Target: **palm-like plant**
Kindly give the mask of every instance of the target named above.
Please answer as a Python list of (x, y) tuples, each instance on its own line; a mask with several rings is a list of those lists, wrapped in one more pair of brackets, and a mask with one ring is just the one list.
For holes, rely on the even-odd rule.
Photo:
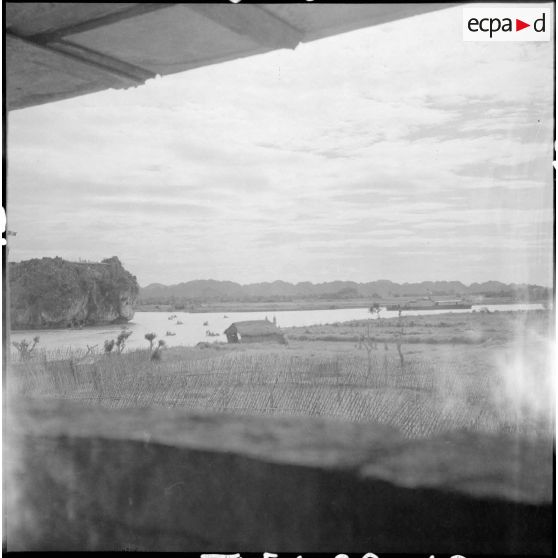
[(118, 350), (118, 351), (120, 355), (123, 351), (125, 347), (126, 341), (133, 332), (131, 331), (122, 330), (118, 336), (116, 340), (116, 346)]
[(153, 344), (154, 340), (157, 336), (155, 333), (151, 332), (150, 333), (146, 333), (144, 337), (150, 344), (150, 352), (152, 352), (153, 348)]

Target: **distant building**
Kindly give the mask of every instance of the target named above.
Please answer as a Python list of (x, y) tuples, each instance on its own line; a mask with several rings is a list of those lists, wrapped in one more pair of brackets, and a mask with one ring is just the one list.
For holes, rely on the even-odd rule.
[(279, 328), (271, 322), (264, 320), (255, 320), (251, 321), (235, 322), (228, 328), (224, 332), (229, 343), (271, 342), (286, 344), (285, 337)]

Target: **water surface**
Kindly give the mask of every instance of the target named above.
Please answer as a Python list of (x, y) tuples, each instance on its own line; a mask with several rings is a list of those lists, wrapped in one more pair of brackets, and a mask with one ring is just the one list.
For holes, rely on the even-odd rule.
[[(276, 319), (278, 327), (305, 326), (368, 319), (372, 318), (368, 308), (350, 308), (346, 309), (302, 310), (268, 312), (190, 313), (181, 311), (171, 312), (136, 312), (134, 318), (125, 327), (133, 332), (127, 341), (127, 348), (146, 348), (149, 344), (144, 338), (145, 333), (154, 332), (170, 346), (192, 346), (201, 341), (227, 341), (223, 331), (235, 321), (251, 320)], [(48, 350), (85, 349), (89, 346), (97, 346), (97, 350), (102, 350), (104, 341), (116, 338), (123, 326), (118, 324), (77, 329), (60, 329), (17, 331), (11, 334), (11, 341), (30, 340), (35, 336), (40, 336), (39, 348)], [(469, 310), (411, 310), (402, 312), (404, 316), (455, 313), (467, 313), (484, 308), (495, 311), (542, 309), (542, 304), (507, 304), (503, 305), (478, 305)], [(395, 317), (398, 315), (397, 311), (382, 310), (381, 318)], [(207, 330), (220, 335), (213, 337), (207, 336)], [(167, 331), (176, 335), (166, 336)], [(184, 322), (179, 326), (178, 321)]]

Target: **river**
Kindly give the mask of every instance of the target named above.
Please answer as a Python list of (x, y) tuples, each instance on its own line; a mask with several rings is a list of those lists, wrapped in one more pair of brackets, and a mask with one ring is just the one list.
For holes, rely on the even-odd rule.
[[(169, 346), (192, 346), (201, 341), (227, 341), (223, 331), (234, 322), (248, 320), (276, 319), (278, 327), (305, 326), (368, 319), (372, 318), (368, 308), (350, 308), (344, 309), (261, 312), (201, 313), (173, 312), (136, 312), (134, 319), (125, 326), (134, 333), (127, 339), (127, 347), (131, 349), (146, 347), (148, 342), (143, 338), (146, 333), (153, 332)], [(40, 336), (40, 342), (37, 348), (49, 351), (85, 349), (89, 346), (97, 346), (97, 350), (102, 350), (104, 341), (115, 338), (122, 329), (123, 325), (110, 325), (76, 329), (22, 330), (11, 333), (11, 340), (18, 342), (24, 339), (30, 340), (36, 336)], [(495, 311), (542, 309), (542, 304), (505, 304), (503, 305), (486, 305), (474, 306), (469, 310), (452, 310), (453, 313), (467, 313), (484, 308)], [(420, 310), (415, 311), (405, 311), (403, 315), (426, 315), (447, 313), (448, 310)], [(398, 312), (382, 310), (381, 318), (396, 317)], [(207, 336), (206, 331), (218, 333), (215, 337)], [(173, 336), (166, 336), (167, 331), (177, 334)], [(177, 318), (169, 319), (173, 314)]]

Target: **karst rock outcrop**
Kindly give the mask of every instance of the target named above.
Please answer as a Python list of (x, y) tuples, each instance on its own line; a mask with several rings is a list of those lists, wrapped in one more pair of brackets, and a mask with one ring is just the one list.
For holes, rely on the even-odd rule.
[(10, 306), (10, 320), (12, 329), (60, 328), (117, 323), (125, 323), (134, 317), (134, 305), (139, 291), (139, 287), (135, 276), (126, 271), (117, 257), (108, 258), (98, 263), (80, 262), (70, 262), (58, 257), (35, 259), (9, 264)]

